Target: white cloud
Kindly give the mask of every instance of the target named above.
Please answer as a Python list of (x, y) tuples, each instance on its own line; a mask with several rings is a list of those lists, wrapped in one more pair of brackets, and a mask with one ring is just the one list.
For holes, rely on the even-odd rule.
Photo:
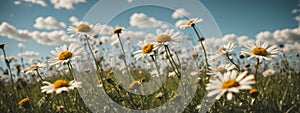
[(45, 18), (43, 17), (39, 17), (35, 20), (35, 24), (33, 26), (36, 28), (41, 29), (45, 29), (50, 30), (64, 28), (66, 27), (66, 24), (63, 22), (57, 22), (55, 18), (51, 16), (49, 16)]
[[(46, 7), (47, 6), (46, 2), (43, 0), (24, 0), (24, 2), (28, 2), (34, 4), (41, 5), (39, 6)], [(16, 5), (16, 2), (15, 3)], [(17, 1), (17, 3), (18, 3), (18, 2)], [(20, 4), (20, 3), (19, 2), (19, 4)]]
[(134, 1), (132, 0), (126, 0), (129, 2), (127, 3), (132, 3)]
[(269, 31), (267, 31), (261, 32), (256, 35), (256, 39), (263, 41), (266, 41), (273, 44), (277, 44), (292, 43), (300, 41), (300, 28), (296, 28), (292, 29), (287, 29), (277, 30), (272, 33)]
[(160, 21), (157, 21), (155, 18), (147, 16), (146, 14), (142, 13), (134, 13), (130, 18), (130, 24), (131, 26), (135, 26), (141, 28), (153, 28), (160, 27), (164, 24)]
[(19, 41), (27, 41), (32, 39), (33, 38), (29, 35), (29, 31), (25, 30), (19, 30), (17, 29), (13, 26), (12, 26), (6, 22), (2, 22), (2, 24), (0, 26), (0, 35), (4, 37), (9, 37), (7, 38), (15, 39)]
[(69, 18), (69, 22), (70, 21), (72, 25), (77, 25), (79, 23), (79, 19), (77, 17), (73, 16), (72, 16)]
[(190, 13), (188, 12), (183, 8), (180, 8), (176, 10), (172, 13), (172, 18), (176, 19), (185, 17), (190, 16)]
[(184, 25), (189, 21), (187, 20), (179, 20), (175, 23), (175, 27), (179, 27), (178, 28), (183, 25)]
[(72, 6), (75, 4), (81, 3), (85, 3), (87, 1), (85, 0), (50, 0), (50, 1), (54, 6), (55, 10), (56, 9), (64, 8), (68, 10), (75, 8)]
[(39, 55), (39, 52), (30, 51), (26, 51), (22, 53), (19, 53), (18, 56), (20, 57), (34, 57)]
[(52, 46), (53, 45), (58, 45), (64, 43), (68, 43), (72, 41), (74, 41), (74, 39), (72, 39), (68, 38), (67, 34), (63, 30), (57, 31), (45, 32), (33, 31), (31, 32), (27, 30), (17, 29), (13, 26), (7, 23), (8, 22), (3, 22), (0, 26), (0, 35), (4, 37), (6, 37), (20, 41), (26, 41), (33, 40), (39, 43), (40, 44)]
[(297, 42), (290, 44), (285, 44), (283, 49), (281, 49), (285, 52), (293, 52), (300, 53), (300, 44)]
[(295, 17), (295, 20), (299, 22), (300, 22), (300, 15), (299, 15)]
[(222, 41), (224, 41), (224, 44), (231, 42), (238, 43), (239, 46), (242, 46), (249, 38), (248, 37), (244, 35), (240, 36), (237, 35), (232, 33), (233, 34), (227, 34), (222, 37)]

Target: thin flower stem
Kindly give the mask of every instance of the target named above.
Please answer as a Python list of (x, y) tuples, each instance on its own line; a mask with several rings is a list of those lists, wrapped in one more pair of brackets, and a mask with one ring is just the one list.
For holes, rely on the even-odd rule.
[(12, 72), (10, 67), (9, 62), (7, 59), (6, 54), (4, 48), (2, 48), (3, 53), (4, 55), (4, 59), (9, 71), (11, 83), (13, 86), (13, 81)]
[(35, 69), (36, 72), (39, 77), (42, 81), (44, 81), (39, 72), (38, 69)]
[(68, 65), (69, 72), (73, 80), (74, 76), (73, 75), (71, 62), (70, 61), (66, 64)]
[(206, 64), (206, 68), (207, 70), (209, 66), (207, 57), (206, 50), (203, 43), (202, 39), (199, 37), (201, 37), (195, 27), (196, 26), (192, 26), (192, 27), (194, 30), (198, 38), (199, 43), (200, 41), (201, 46), (203, 49), (203, 51), (205, 59)]
[(238, 70), (239, 72), (240, 70), (240, 69), (238, 65), (233, 61), (234, 60), (230, 58), (228, 53), (226, 53), (226, 56), (229, 61), (233, 64), (235, 65), (235, 66)]
[(167, 53), (167, 57), (171, 65), (175, 72), (175, 74), (178, 75), (176, 76), (180, 78), (181, 76), (178, 69), (176, 64), (174, 60), (171, 55), (170, 51), (167, 45), (164, 45), (165, 49)]
[(91, 48), (87, 35), (85, 35), (86, 39), (85, 37), (87, 45), (90, 51), (90, 53), (91, 53), (96, 66), (97, 70), (99, 70), (99, 64), (98, 66), (96, 58)]
[(257, 58), (257, 62), (255, 72), (255, 81), (257, 81), (258, 72), (259, 62), (259, 58)]
[(131, 78), (130, 77), (131, 77), (129, 71), (129, 69), (127, 68), (129, 68), (126, 61), (126, 56), (124, 48), (122, 42), (121, 37), (120, 39), (120, 35), (118, 32), (117, 35), (122, 51), (124, 56), (123, 60), (126, 68), (127, 74), (129, 75), (129, 82), (131, 82)]

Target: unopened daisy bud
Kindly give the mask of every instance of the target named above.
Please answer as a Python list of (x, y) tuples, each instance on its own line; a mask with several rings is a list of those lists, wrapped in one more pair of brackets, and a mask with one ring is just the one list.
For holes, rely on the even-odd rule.
[(249, 93), (252, 98), (256, 98), (259, 94), (259, 91), (255, 88), (254, 88), (250, 90)]
[(113, 34), (119, 34), (125, 29), (123, 27), (119, 27), (113, 30)]
[(28, 102), (30, 102), (28, 97), (25, 98), (24, 97), (21, 101), (20, 100), (18, 104), (21, 109), (22, 107), (25, 108), (29, 108), (30, 107), (30, 103)]
[(56, 112), (59, 112), (65, 107), (62, 105), (58, 106), (56, 106)]
[(199, 41), (204, 41), (206, 39), (203, 37), (201, 37)]
[(0, 44), (0, 48), (3, 49), (4, 49), (5, 44)]
[(138, 87), (139, 85), (139, 81), (136, 81), (132, 82), (129, 86), (130, 89), (134, 89)]
[(139, 82), (141, 83), (145, 82), (145, 78), (144, 77), (140, 79)]

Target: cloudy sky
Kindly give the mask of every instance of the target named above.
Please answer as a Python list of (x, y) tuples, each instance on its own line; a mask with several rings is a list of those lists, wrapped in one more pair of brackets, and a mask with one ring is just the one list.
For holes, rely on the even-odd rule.
[[(131, 31), (130, 29), (143, 29), (158, 28), (163, 29), (175, 27), (180, 25), (188, 18), (200, 17), (205, 19), (201, 28), (207, 37), (216, 37), (224, 41), (233, 40), (241, 42), (247, 39), (258, 39), (276, 44), (288, 43), (295, 48), (295, 42), (299, 42), (300, 38), (300, 31), (299, 27), (300, 15), (300, 5), (298, 0), (249, 0), (245, 1), (237, 0), (202, 0), (196, 1), (201, 5), (195, 5), (196, 0), (184, 1), (184, 3), (174, 3), (174, 0), (164, 1), (158, 0), (148, 1), (145, 6), (139, 5), (145, 3), (143, 0), (0, 0), (0, 43), (5, 43), (8, 56), (17, 56), (19, 52), (18, 44), (23, 43), (25, 47), (24, 51), (29, 52), (25, 54), (44, 56), (49, 56), (51, 50), (60, 45), (67, 42), (69, 35), (66, 31), (67, 27), (73, 25), (83, 20), (93, 24), (99, 23), (103, 26), (107, 24), (113, 29), (116, 26), (123, 26), (128, 29), (127, 36), (140, 37), (145, 33)], [(158, 4), (163, 4), (160, 6), (153, 6)], [(170, 8), (165, 8), (165, 6)]]

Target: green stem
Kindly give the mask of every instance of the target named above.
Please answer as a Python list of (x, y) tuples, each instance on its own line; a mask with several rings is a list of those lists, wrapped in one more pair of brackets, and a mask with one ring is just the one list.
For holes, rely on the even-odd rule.
[(122, 41), (120, 37), (120, 35), (118, 32), (117, 35), (122, 51), (124, 56), (124, 59), (123, 59), (126, 69), (128, 76), (129, 74), (129, 82), (131, 82), (131, 78), (130, 77), (131, 77), (128, 69), (129, 68), (126, 61), (126, 56), (125, 51), (123, 46)]
[(235, 66), (238, 70), (239, 72), (240, 70), (240, 69), (238, 65), (233, 61), (234, 60), (230, 58), (228, 53), (226, 53), (226, 56), (229, 61), (233, 64), (235, 65)]
[(13, 85), (13, 81), (12, 72), (10, 67), (9, 62), (7, 59), (6, 54), (4, 48), (2, 48), (3, 53), (4, 55), (4, 59), (6, 64), (8, 68), (11, 81), (12, 86)]
[(35, 69), (36, 72), (39, 77), (42, 81), (44, 81), (39, 72), (38, 69)]
[(167, 53), (167, 57), (172, 67), (175, 72), (175, 74), (178, 75), (176, 76), (180, 78), (181, 76), (178, 69), (176, 64), (174, 60), (171, 55), (170, 51), (167, 45), (164, 45), (165, 49)]
[(194, 30), (198, 38), (198, 40), (200, 43), (203, 49), (203, 51), (205, 59), (206, 64), (206, 68), (207, 70), (209, 66), (207, 57), (206, 50), (203, 43), (202, 39), (199, 37), (201, 37), (195, 27), (196, 26), (192, 26), (192, 27)]

